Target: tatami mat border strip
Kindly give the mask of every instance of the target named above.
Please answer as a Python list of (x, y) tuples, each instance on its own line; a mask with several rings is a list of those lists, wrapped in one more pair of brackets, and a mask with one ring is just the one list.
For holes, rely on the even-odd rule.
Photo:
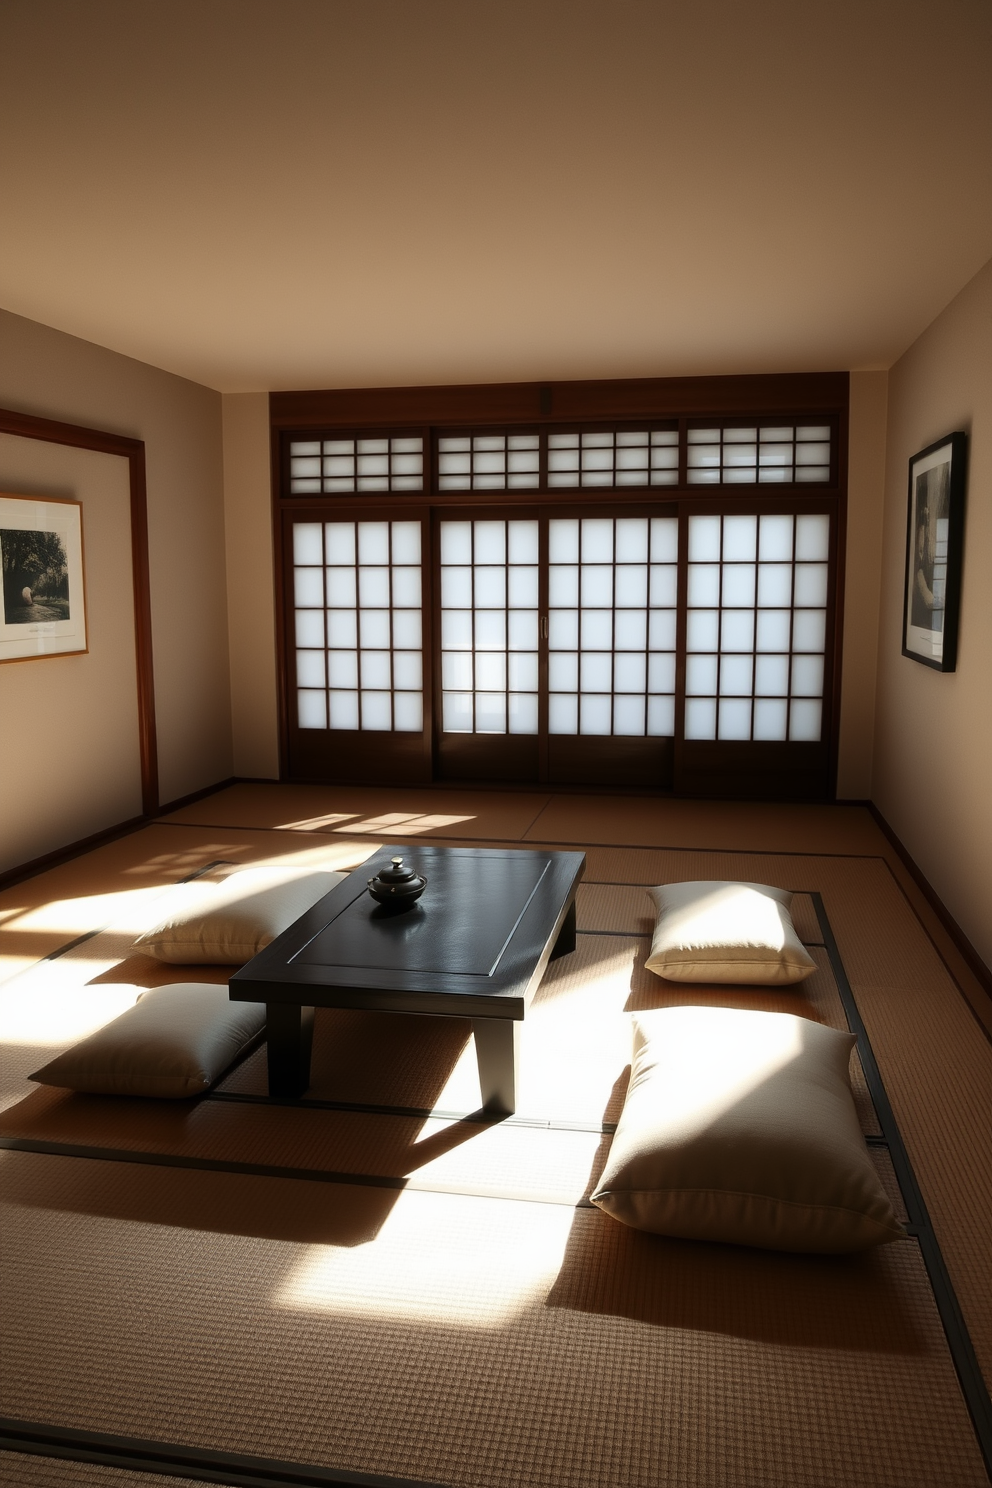
[(0, 1417), (0, 1449), (67, 1460), (87, 1462), (162, 1476), (178, 1477), (239, 1488), (444, 1488), (436, 1482), (334, 1469), (124, 1436), (116, 1436)]
[[(109, 922), (81, 934), (40, 958), (38, 962), (53, 961), (69, 953), (108, 930)], [(181, 879), (174, 881), (178, 884), (189, 883), (220, 866), (227, 866), (230, 860), (219, 859), (210, 862), (193, 871)]]
[(0, 1150), (55, 1156), (249, 1176), (349, 1184), (402, 1190), (409, 1186), (406, 1178), (277, 1165), (251, 1163), (153, 1152), (134, 1149), (119, 1149), (29, 1138), (2, 1136), (0, 1140)]
[(909, 1227), (917, 1238), (957, 1375), (969, 1410), (988, 1473), (992, 1479), (992, 1402), (921, 1192), (890, 1104), (863, 1020), (819, 892), (810, 891), (811, 898), (849, 1026), (857, 1038), (857, 1048), (868, 1087), (909, 1216)]
[[(821, 851), (813, 853), (787, 849), (760, 849), (735, 847), (707, 847), (693, 850), (683, 843), (670, 844), (664, 843), (638, 844), (598, 841), (584, 846), (598, 848), (637, 851), (685, 852), (694, 850), (711, 853), (745, 853), (749, 856), (792, 857), (809, 857), (866, 861), (885, 861), (881, 854)], [(516, 837), (503, 839), (493, 836), (447, 838), (440, 834), (436, 836), (405, 836), (389, 833), (389, 840), (403, 846), (440, 846), (469, 847), (475, 844), (497, 844), (508, 848), (533, 849), (550, 848), (566, 851), (580, 851), (583, 845), (573, 841), (563, 842), (550, 838), (537, 842)], [(152, 824), (190, 831), (199, 830), (211, 832), (288, 832), (296, 830), (301, 838), (340, 840), (344, 836), (365, 840), (382, 842), (383, 833), (362, 832), (345, 827), (341, 833), (325, 833), (312, 829), (302, 830), (284, 827), (258, 827), (196, 822), (177, 822), (156, 818)]]
[(339, 1101), (305, 1097), (294, 1098), (215, 1090), (206, 1091), (200, 1099), (245, 1104), (392, 1116), (468, 1123), (481, 1126), (486, 1125), (516, 1126), (533, 1129), (598, 1134), (613, 1134), (617, 1128), (614, 1122), (584, 1122), (486, 1112), (482, 1107), (472, 1112), (396, 1106), (385, 1104)]
[[(29, 1138), (0, 1137), (0, 1149), (30, 1154), (191, 1170), (260, 1178), (334, 1184), (399, 1191), (408, 1190), (464, 1197), (466, 1189), (424, 1184), (410, 1177), (312, 1168), (299, 1168), (151, 1152), (134, 1149), (116, 1149)], [(593, 1207), (588, 1199), (562, 1200), (527, 1191), (515, 1191), (508, 1188), (485, 1192), (472, 1192), (472, 1196), (507, 1201), (561, 1206), (575, 1209), (585, 1209)]]
[(651, 932), (632, 930), (611, 930), (577, 930), (576, 934), (599, 937), (617, 937), (626, 939), (630, 938), (651, 939)]

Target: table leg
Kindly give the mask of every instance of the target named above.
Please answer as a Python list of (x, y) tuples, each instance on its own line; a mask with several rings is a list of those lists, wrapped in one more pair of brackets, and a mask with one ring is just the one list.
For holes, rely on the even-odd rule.
[(573, 899), (549, 958), (553, 960), (574, 951), (576, 947), (576, 905)]
[(515, 1087), (518, 1021), (504, 1019), (473, 1019), (473, 1027), (484, 1110), (496, 1114), (512, 1115), (515, 1108)]
[(309, 1086), (314, 1009), (286, 1003), (267, 1003), (266, 1008), (268, 1088), (271, 1096), (295, 1098), (302, 1095)]

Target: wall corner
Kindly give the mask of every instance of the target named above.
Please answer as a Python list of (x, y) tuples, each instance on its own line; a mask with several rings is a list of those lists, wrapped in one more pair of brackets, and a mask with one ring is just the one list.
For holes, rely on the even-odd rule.
[(269, 454), (269, 402), (267, 392), (223, 394), (224, 497), (234, 774), (243, 777), (278, 779), (277, 670)]

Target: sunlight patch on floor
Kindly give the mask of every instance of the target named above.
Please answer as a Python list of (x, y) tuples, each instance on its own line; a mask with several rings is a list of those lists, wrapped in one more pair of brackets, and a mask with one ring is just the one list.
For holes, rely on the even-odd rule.
[(469, 1113), (479, 1109), (482, 1100), (478, 1072), (478, 1066), (474, 1038), (470, 1038), (458, 1059), (436, 1101), (434, 1110), (444, 1112), (460, 1112)]
[(98, 932), (64, 954), (34, 959), (0, 983), (0, 1040), (13, 1044), (31, 1044), (49, 1047), (66, 1046), (88, 1035), (134, 1004), (143, 987), (124, 982), (89, 985), (128, 957), (136, 937), (159, 922), (170, 896), (188, 886), (170, 884), (95, 896), (82, 900), (53, 901), (22, 916), (36, 934), (41, 925), (64, 934)]
[(592, 942), (600, 958), (570, 970), (567, 957), (553, 965), (526, 1016), (520, 1050), (520, 1109), (565, 1120), (601, 1120), (612, 1099), (616, 1082), (623, 1076), (631, 1057), (631, 1016), (625, 1009), (630, 998), (632, 969), (637, 948), (627, 941), (579, 936), (580, 948)]
[(501, 1329), (526, 1309), (542, 1305), (561, 1268), (575, 1212), (567, 1205), (500, 1200), (409, 1190), (400, 1194), (374, 1239), (354, 1247), (311, 1247), (273, 1297), (274, 1306), (308, 1312), (319, 1311), (365, 1318), (396, 1318), (474, 1328)]
[(379, 848), (380, 843), (333, 841), (316, 846), (271, 853), (233, 862), (226, 862), (203, 876), (207, 879), (222, 879), (244, 869), (265, 867), (302, 868), (324, 871), (346, 872), (361, 864)]
[(303, 819), (275, 824), (275, 830), (317, 831), (330, 826), (356, 818), (361, 813), (329, 813), (324, 815)]
[[(631, 1017), (625, 1010), (631, 994), (631, 977), (636, 948), (629, 940), (595, 937), (595, 959), (572, 968), (567, 957), (553, 964), (528, 1009), (519, 1033), (516, 1114), (536, 1118), (599, 1123), (613, 1098), (614, 1086), (629, 1065), (631, 1054)], [(470, 1039), (435, 1103), (435, 1110), (472, 1112), (478, 1108), (481, 1098), (475, 1042)]]
[[(79, 967), (66, 966), (57, 961), (47, 964), (45, 986), (31, 988), (29, 994), (23, 978), (0, 989), (0, 1042), (50, 1047), (67, 1046), (91, 1034), (134, 1005), (143, 988), (132, 984), (79, 985)], [(87, 963), (90, 974), (116, 965), (116, 958), (112, 961)]]
[(459, 815), (388, 813), (360, 821), (350, 821), (346, 827), (338, 827), (333, 830), (388, 835), (415, 835), (421, 832), (435, 831), (444, 827), (476, 819), (471, 815)]
[(20, 975), (31, 967), (36, 964), (38, 957), (28, 955), (16, 955), (4, 952), (0, 954), (0, 986)]
[(175, 881), (203, 867), (207, 863), (243, 852), (243, 843), (204, 843), (196, 847), (176, 852), (160, 854), (121, 870), (122, 876), (146, 876), (152, 874)]
[(70, 936), (88, 932), (113, 922), (123, 929), (130, 928), (131, 921), (143, 920), (146, 906), (170, 890), (168, 885), (113, 892), (76, 898), (58, 899), (18, 913), (12, 918), (7, 918), (0, 929), (0, 938), (6, 932), (57, 932)]
[(435, 1191), (576, 1205), (583, 1197), (603, 1139), (600, 1130), (550, 1130), (548, 1126), (499, 1122), (483, 1128), (466, 1123), (428, 1119), (409, 1151), (404, 1169), (414, 1188)]

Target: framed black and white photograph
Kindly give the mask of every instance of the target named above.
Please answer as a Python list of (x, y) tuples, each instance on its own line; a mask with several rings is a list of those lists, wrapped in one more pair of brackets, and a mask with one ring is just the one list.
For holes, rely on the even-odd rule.
[(962, 562), (966, 448), (967, 435), (956, 431), (911, 457), (909, 468), (908, 516), (902, 654), (939, 671), (949, 672), (955, 670)]
[(84, 594), (81, 502), (10, 494), (0, 494), (0, 567), (2, 571), (2, 611), (0, 615), (0, 662), (87, 651), (87, 641)]

